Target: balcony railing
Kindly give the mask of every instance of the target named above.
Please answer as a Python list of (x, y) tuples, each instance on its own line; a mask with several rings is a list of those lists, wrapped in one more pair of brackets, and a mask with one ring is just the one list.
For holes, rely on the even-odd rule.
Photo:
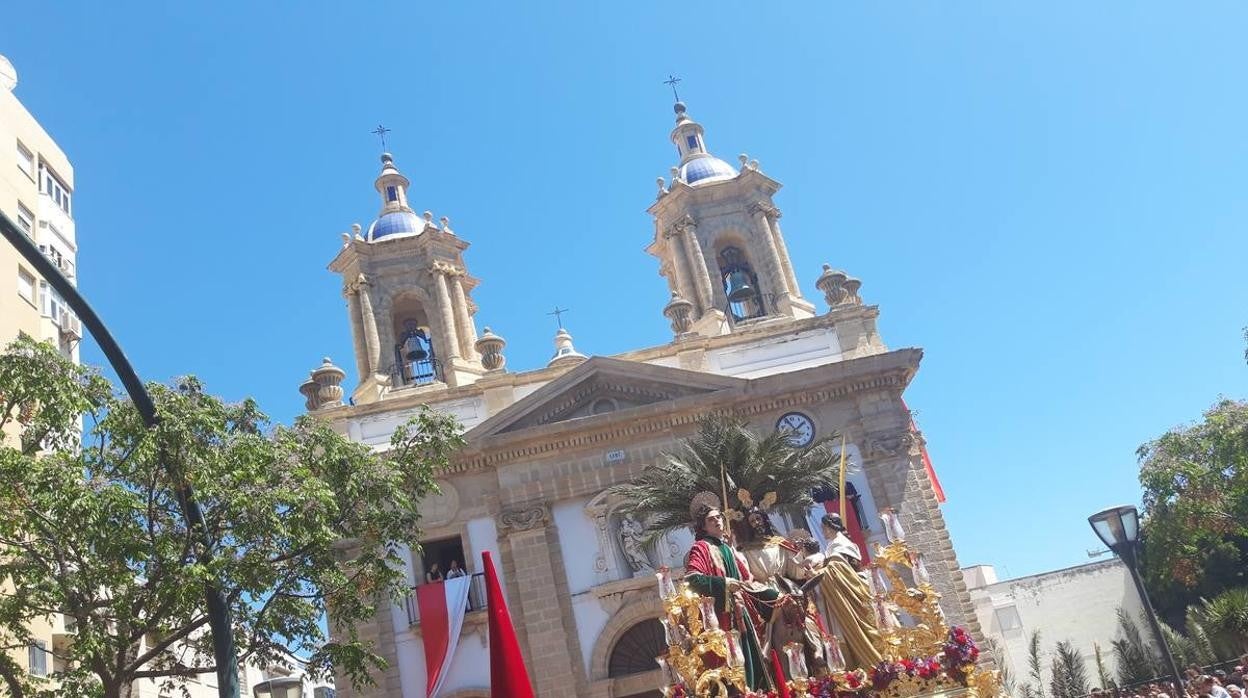
[(436, 359), (427, 359), (423, 360), (402, 363), (392, 365), (390, 369), (391, 385), (397, 387), (428, 385), (438, 382), (444, 382), (444, 378), (441, 363)]
[[(466, 607), (466, 611), (470, 613), (487, 610), (487, 598), (485, 593), (484, 578), (484, 573), (473, 573), (470, 578), (469, 592)], [(416, 596), (416, 587), (413, 587), (412, 592), (407, 596), (406, 607), (409, 625), (415, 626), (420, 624), (419, 606)], [(440, 585), (444, 582), (435, 582), (431, 584)]]

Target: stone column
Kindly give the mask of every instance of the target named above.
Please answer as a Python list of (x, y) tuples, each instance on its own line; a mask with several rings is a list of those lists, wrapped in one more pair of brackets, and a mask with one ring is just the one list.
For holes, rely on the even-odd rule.
[(457, 324), (457, 335), (460, 341), (461, 356), (470, 361), (478, 361), (475, 346), (477, 338), (469, 310), (463, 283), (465, 273), (461, 270), (457, 270), (450, 279), (451, 293)]
[(762, 240), (762, 249), (766, 258), (767, 265), (771, 271), (770, 275), (774, 285), (770, 290), (780, 295), (793, 293), (785, 276), (783, 265), (768, 223), (766, 215), (766, 207), (762, 204), (757, 203), (749, 205), (748, 210), (755, 222), (756, 227)]
[(352, 333), (354, 353), (357, 365), (357, 378), (361, 383), (371, 374), (367, 361), (367, 354), (364, 342), (364, 335), (362, 315), (358, 293), (358, 289), (353, 285), (349, 284), (343, 287), (343, 294), (347, 301)]
[(680, 234), (670, 231), (663, 235), (668, 243), (668, 248), (671, 254), (670, 259), (670, 264), (672, 271), (672, 280), (675, 292), (683, 297), (696, 296), (696, 290), (691, 288), (690, 281), (687, 277), (687, 269), (684, 265), (685, 256), (682, 243), (676, 237)]
[(861, 448), (865, 459), (864, 468), (877, 508), (892, 507), (898, 512), (909, 546), (922, 554), (933, 585), (941, 595), (941, 604), (950, 624), (964, 626), (979, 643), (984, 638), (932, 485), (924, 467), (920, 449), (923, 437), (900, 423), (895, 429), (867, 433)]
[(380, 353), (380, 345), (376, 320), (371, 299), (371, 284), (362, 273), (357, 279), (357, 288), (363, 327), (366, 353), (369, 370), (369, 376), (382, 372)]
[(538, 696), (574, 698), (585, 694), (577, 690), (584, 681), (580, 656), (572, 653), (558, 589), (566, 587), (557, 576), (556, 568), (563, 568), (552, 556), (558, 554), (557, 533), (549, 527), (553, 520), (546, 504), (531, 504), (503, 510), (499, 517), (499, 528), (510, 548), (515, 573), (507, 581), (509, 586), (518, 590), (519, 608), (512, 606), (513, 623), (524, 628), (528, 652), (525, 659)]
[(450, 267), (440, 264), (435, 264), (431, 270), (434, 276), (436, 291), (436, 301), (440, 315), (443, 333), (445, 340), (445, 354), (443, 358), (448, 364), (451, 360), (460, 358), (460, 346), (450, 294), (447, 276)]
[(696, 224), (691, 218), (687, 217), (675, 225), (675, 231), (678, 237), (682, 238), (685, 250), (694, 278), (694, 284), (699, 310), (699, 316), (714, 308), (714, 296), (708, 267), (696, 236)]
[(766, 218), (773, 242), (777, 250), (784, 274), (788, 284), (790, 293), (795, 297), (802, 298), (799, 284), (792, 266), (788, 251), (779, 226), (779, 219), (782, 214), (779, 209), (772, 207), (766, 214)]

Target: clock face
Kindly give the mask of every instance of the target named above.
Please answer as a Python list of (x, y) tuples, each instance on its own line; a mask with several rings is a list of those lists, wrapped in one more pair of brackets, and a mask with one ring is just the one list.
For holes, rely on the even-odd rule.
[(776, 427), (777, 431), (784, 431), (790, 434), (790, 443), (794, 446), (802, 447), (810, 445), (814, 440), (815, 428), (812, 420), (804, 414), (796, 412), (784, 414), (777, 422)]

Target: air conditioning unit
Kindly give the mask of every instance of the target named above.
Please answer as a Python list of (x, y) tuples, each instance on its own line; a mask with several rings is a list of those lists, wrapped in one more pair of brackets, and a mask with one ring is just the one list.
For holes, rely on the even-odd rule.
[(81, 321), (75, 314), (64, 309), (61, 310), (59, 321), (59, 326), (62, 333), (76, 339), (82, 339), (82, 334)]

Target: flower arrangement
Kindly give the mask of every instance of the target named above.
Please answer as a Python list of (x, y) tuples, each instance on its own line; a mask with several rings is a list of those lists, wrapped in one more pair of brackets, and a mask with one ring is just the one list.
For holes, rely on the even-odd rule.
[[(967, 687), (980, 651), (968, 633), (961, 627), (950, 628), (943, 650), (934, 656), (907, 658), (895, 661), (883, 661), (868, 670), (841, 671), (809, 679), (804, 693), (811, 698), (870, 698), (874, 696), (896, 696), (915, 695), (956, 687)], [(779, 692), (746, 692), (746, 698), (779, 698)]]

